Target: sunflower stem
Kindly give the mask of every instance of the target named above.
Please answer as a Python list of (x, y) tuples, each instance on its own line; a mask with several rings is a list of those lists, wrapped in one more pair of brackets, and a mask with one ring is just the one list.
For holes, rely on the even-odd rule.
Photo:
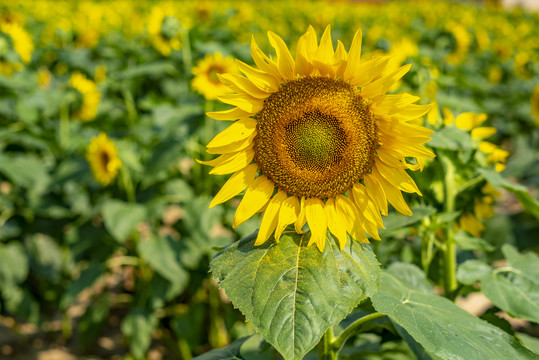
[(68, 105), (65, 103), (61, 105), (60, 112), (60, 142), (61, 148), (65, 150), (69, 147), (69, 109)]
[(127, 197), (127, 200), (132, 203), (136, 203), (136, 197), (134, 189), (134, 186), (130, 176), (129, 170), (124, 166), (123, 165), (120, 169), (120, 175), (123, 187)]
[(332, 345), (334, 339), (333, 332), (333, 328), (329, 327), (324, 334), (320, 343), (319, 342), (318, 355), (318, 360), (337, 360), (337, 356), (338, 352)]
[[(456, 245), (453, 236), (453, 219), (446, 224), (446, 237), (443, 249), (443, 270), (445, 297), (453, 298), (457, 286), (456, 275)], [(453, 213), (455, 209), (455, 200), (457, 193), (455, 185), (455, 168), (453, 163), (447, 156), (440, 154), (439, 156), (444, 169), (445, 185), (445, 213)]]
[(331, 345), (335, 352), (338, 353), (341, 349), (346, 341), (352, 336), (356, 334), (361, 332), (362, 328), (365, 323), (378, 318), (382, 317), (387, 315), (377, 312), (362, 317), (358, 319), (350, 325), (345, 329), (343, 331), (339, 336), (335, 338)]
[(188, 30), (184, 28), (182, 32), (183, 36), (182, 40), (183, 40), (182, 50), (184, 66), (185, 75), (188, 76), (190, 73), (192, 65), (192, 57), (189, 32)]

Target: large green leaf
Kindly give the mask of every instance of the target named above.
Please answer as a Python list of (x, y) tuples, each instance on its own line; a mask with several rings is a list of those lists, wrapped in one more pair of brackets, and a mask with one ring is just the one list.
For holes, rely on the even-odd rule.
[(147, 261), (153, 269), (157, 272), (164, 278), (171, 282), (174, 286), (177, 292), (181, 292), (187, 284), (188, 280), (188, 273), (182, 266), (172, 244), (175, 241), (169, 237), (160, 237), (156, 236), (149, 239), (140, 241), (138, 247), (138, 251), (141, 257)]
[(503, 246), (502, 250), (510, 265), (495, 269), (489, 274), (481, 279), (482, 291), (496, 306), (513, 316), (539, 323), (539, 257), (531, 252), (524, 254), (519, 254), (515, 248), (507, 244)]
[(102, 209), (105, 227), (119, 243), (125, 241), (134, 230), (136, 226), (146, 218), (146, 211), (145, 207), (139, 204), (127, 203), (117, 200), (112, 199), (105, 202)]
[(388, 273), (383, 273), (381, 286), (371, 299), (377, 311), (388, 315), (392, 321), (403, 327), (410, 335), (428, 351), (443, 359), (487, 359), (491, 360), (524, 359), (532, 359), (536, 358), (532, 353), (521, 345), (516, 339), (500, 329), (472, 315), (445, 298), (415, 290), (406, 285), (394, 276)]
[(279, 243), (270, 240), (261, 246), (254, 246), (255, 235), (248, 237), (228, 247), (215, 256), (211, 264), (211, 272), (218, 279), (235, 306), (240, 309), (255, 329), (287, 359), (300, 359), (317, 344), (325, 331), (331, 326), (338, 324), (362, 300), (373, 295), (379, 285), (379, 265), (369, 245), (360, 244), (352, 241), (341, 252), (329, 235), (323, 254), (314, 246), (307, 247), (309, 235), (300, 235), (293, 232), (282, 236)]
[(522, 205), (526, 211), (530, 212), (533, 215), (539, 220), (539, 202), (531, 196), (528, 190), (522, 185), (513, 183), (509, 181), (502, 176), (498, 173), (491, 170), (479, 169), (479, 171), (483, 177), (495, 187), (499, 188), (503, 188), (513, 193)]

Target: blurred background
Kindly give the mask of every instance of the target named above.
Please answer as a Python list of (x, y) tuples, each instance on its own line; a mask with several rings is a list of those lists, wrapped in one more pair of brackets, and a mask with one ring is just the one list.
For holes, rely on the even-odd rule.
[[(209, 260), (219, 249), (257, 230), (259, 219), (253, 218), (233, 231), (231, 224), (237, 199), (208, 210), (208, 204), (228, 177), (208, 175), (209, 168), (196, 164), (195, 159), (210, 160), (214, 156), (205, 153), (205, 144), (228, 124), (207, 118), (204, 112), (228, 109), (214, 98), (224, 91), (215, 74), (236, 71), (233, 58), (252, 64), (249, 49), (252, 34), (264, 52), (272, 52), (265, 33), (270, 30), (282, 36), (294, 55), (296, 40), (312, 24), (319, 36), (330, 23), (334, 42), (339, 38), (348, 48), (355, 30), (363, 28), (363, 57), (388, 53), (413, 67), (395, 90), (405, 90), (456, 114), (467, 111), (487, 114), (487, 124), (498, 129), (490, 141), (503, 151), (497, 160), (504, 165), (503, 175), (525, 186), (536, 199), (539, 182), (539, 2), (534, 0), (434, 1), (57, 1), (2, 1), (0, 5), (0, 359), (190, 359), (253, 332), (209, 276)], [(484, 221), (478, 234), (495, 246), (507, 241), (522, 250), (538, 250), (539, 225), (514, 199), (504, 193), (497, 199), (494, 216)], [(382, 265), (397, 259), (418, 263), (421, 240), (415, 227), (388, 235), (375, 249)], [(491, 263), (502, 257), (498, 250), (481, 255)], [(535, 337), (538, 331), (525, 322), (517, 325)], [(369, 359), (392, 358), (379, 348)], [(418, 181), (421, 190), (432, 185), (427, 178)], [(405, 344), (397, 343), (404, 355), (410, 353)]]

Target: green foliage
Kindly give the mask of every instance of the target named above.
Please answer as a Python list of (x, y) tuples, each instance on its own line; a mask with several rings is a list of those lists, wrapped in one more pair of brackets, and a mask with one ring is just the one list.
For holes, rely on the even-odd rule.
[(211, 270), (236, 307), (238, 307), (255, 329), (287, 359), (300, 359), (318, 343), (323, 334), (328, 328), (337, 324), (363, 300), (373, 295), (378, 286), (379, 276), (379, 265), (369, 245), (361, 245), (353, 241), (341, 251), (329, 235), (326, 241), (326, 247), (323, 253), (314, 246), (306, 246), (309, 235), (301, 235), (293, 233), (283, 235), (279, 243), (270, 242), (258, 247), (253, 246), (256, 236), (246, 238), (217, 254), (211, 264)]
[(472, 315), (445, 298), (424, 292), (410, 287), (411, 283), (402, 281), (388, 272), (383, 272), (381, 287), (372, 298), (374, 307), (380, 312), (386, 314), (394, 321), (401, 326), (419, 343), (428, 351), (443, 359), (465, 359), (469, 358), (486, 359), (532, 359), (536, 357), (532, 352), (523, 347), (516, 339), (510, 336), (502, 330)]

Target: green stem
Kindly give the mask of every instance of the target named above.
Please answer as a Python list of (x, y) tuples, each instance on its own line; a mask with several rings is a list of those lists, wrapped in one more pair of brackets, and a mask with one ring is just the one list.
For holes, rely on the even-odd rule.
[(468, 181), (457, 189), (456, 192), (456, 194), (458, 194), (466, 190), (467, 189), (472, 187), (478, 184), (484, 180), (484, 177), (482, 176), (478, 176)]
[(192, 57), (189, 32), (186, 28), (183, 31), (183, 42), (182, 46), (183, 54), (183, 60), (184, 64), (185, 74), (187, 76), (190, 74), (192, 65)]
[(122, 94), (124, 98), (124, 102), (126, 107), (128, 124), (127, 125), (131, 126), (135, 124), (136, 119), (138, 115), (134, 99), (131, 92), (127, 89), (127, 86), (122, 89)]
[(61, 105), (60, 112), (60, 144), (62, 149), (65, 150), (69, 147), (69, 109), (68, 105), (64, 103), (64, 104)]
[(332, 347), (337, 354), (341, 349), (346, 341), (353, 335), (360, 332), (362, 326), (367, 322), (387, 315), (377, 312), (376, 313), (370, 314), (358, 319), (346, 328), (332, 343)]
[[(443, 249), (443, 271), (445, 296), (452, 298), (457, 287), (456, 272), (456, 245), (453, 238), (453, 221), (449, 221), (446, 225), (446, 237)], [(455, 200), (457, 193), (455, 186), (455, 169), (453, 164), (447, 156), (440, 154), (439, 157), (442, 163), (444, 169), (445, 195), (445, 213), (453, 213), (455, 209)]]
[(318, 360), (336, 360), (338, 351), (335, 351), (332, 346), (333, 338), (333, 328), (329, 327), (324, 334), (318, 348)]
[(120, 169), (120, 175), (122, 183), (123, 188), (126, 193), (127, 199), (129, 202), (134, 203), (136, 202), (136, 197), (134, 189), (134, 186), (130, 176), (129, 170), (124, 166), (123, 165)]

